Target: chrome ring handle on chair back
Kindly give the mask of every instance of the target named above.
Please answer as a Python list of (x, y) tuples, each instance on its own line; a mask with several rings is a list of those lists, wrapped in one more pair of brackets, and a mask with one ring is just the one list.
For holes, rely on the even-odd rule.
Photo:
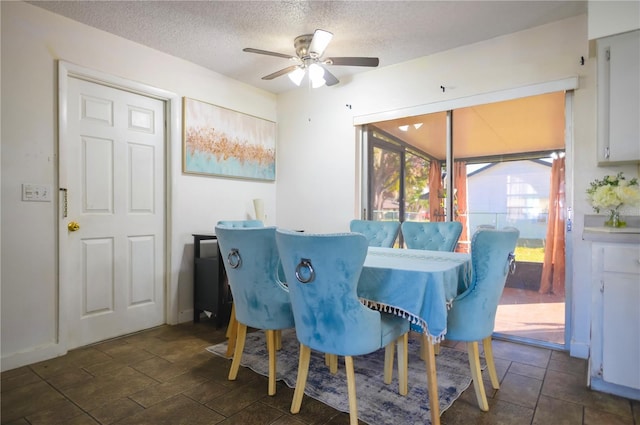
[(512, 252), (508, 254), (508, 264), (509, 272), (511, 275), (515, 274), (516, 268), (516, 257), (514, 253)]
[[(309, 259), (302, 258), (300, 262), (297, 266), (295, 271), (295, 275), (298, 281), (302, 283), (308, 283), (312, 282), (315, 278), (315, 272), (311, 264), (311, 260)], [(303, 272), (303, 268), (308, 270), (307, 272)]]
[(242, 259), (240, 255), (239, 250), (235, 248), (233, 248), (229, 253), (227, 258), (228, 264), (229, 264), (231, 268), (235, 269), (241, 266), (242, 264)]

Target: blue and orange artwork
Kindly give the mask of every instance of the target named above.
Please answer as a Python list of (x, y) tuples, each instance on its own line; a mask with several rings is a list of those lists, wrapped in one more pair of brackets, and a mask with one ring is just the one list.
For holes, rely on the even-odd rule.
[(184, 111), (184, 172), (191, 173), (275, 181), (275, 123), (273, 122), (185, 97), (183, 105)]

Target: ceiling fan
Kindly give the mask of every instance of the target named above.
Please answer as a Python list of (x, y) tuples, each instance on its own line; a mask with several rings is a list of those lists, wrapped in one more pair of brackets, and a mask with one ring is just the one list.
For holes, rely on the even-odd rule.
[(319, 87), (324, 84), (331, 86), (340, 82), (325, 66), (355, 66), (378, 67), (379, 59), (375, 57), (338, 57), (322, 58), (324, 52), (332, 38), (333, 34), (324, 30), (318, 29), (312, 34), (300, 35), (294, 39), (295, 56), (252, 48), (244, 48), (243, 51), (248, 52), (285, 58), (295, 62), (295, 64), (263, 77), (262, 80), (271, 80), (277, 77), (287, 74), (294, 83), (299, 86), (307, 70), (313, 87)]

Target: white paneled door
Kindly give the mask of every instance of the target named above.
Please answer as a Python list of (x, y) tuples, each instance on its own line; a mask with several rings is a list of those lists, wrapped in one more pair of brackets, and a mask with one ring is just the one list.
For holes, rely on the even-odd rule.
[(61, 282), (67, 311), (60, 313), (68, 330), (67, 348), (69, 349), (148, 328), (164, 323), (164, 154), (165, 150), (164, 101), (71, 77), (67, 81), (66, 128), (60, 141), (61, 172), (65, 173), (66, 201), (61, 196), (64, 226), (62, 230), (61, 259), (65, 281)]

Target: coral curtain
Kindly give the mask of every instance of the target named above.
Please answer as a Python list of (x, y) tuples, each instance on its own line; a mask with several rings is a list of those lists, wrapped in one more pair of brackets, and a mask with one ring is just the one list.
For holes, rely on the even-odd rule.
[(458, 221), (462, 224), (462, 231), (455, 251), (466, 253), (470, 252), (469, 235), (469, 225), (467, 199), (467, 179), (466, 162), (460, 161), (454, 161), (454, 185), (456, 189), (455, 194), (455, 203), (453, 220)]
[(444, 221), (444, 211), (441, 206), (441, 200), (438, 196), (442, 189), (441, 165), (440, 161), (434, 160), (430, 160), (429, 181), (429, 221), (433, 222)]
[(550, 293), (561, 295), (565, 295), (565, 234), (564, 230), (565, 220), (564, 212), (565, 202), (565, 157), (554, 159), (551, 172), (551, 180), (549, 200), (549, 212), (547, 229), (545, 243), (545, 255), (539, 292), (543, 294)]

